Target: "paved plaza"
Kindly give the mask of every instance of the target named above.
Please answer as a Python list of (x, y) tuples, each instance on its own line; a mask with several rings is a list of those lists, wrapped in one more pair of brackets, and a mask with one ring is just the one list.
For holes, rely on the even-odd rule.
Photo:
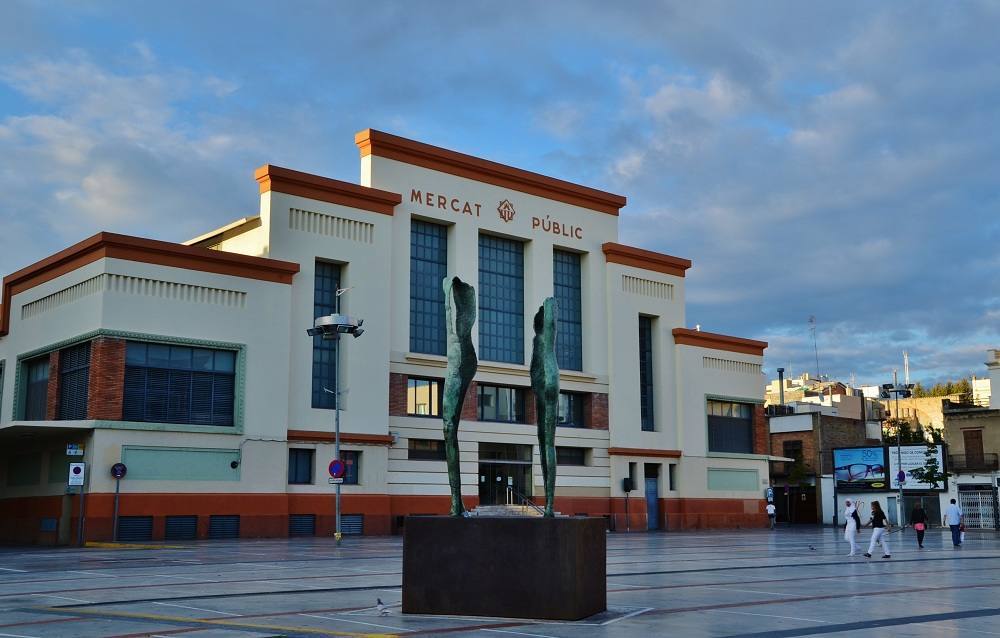
[[(846, 558), (847, 546), (837, 530), (798, 530), (610, 535), (608, 541), (608, 613), (576, 623), (484, 618), (403, 615), (400, 610), (402, 540), (398, 537), (348, 538), (339, 549), (327, 538), (221, 541), (124, 548), (93, 547), (82, 549), (0, 548), (0, 637), (272, 636), (432, 635), (569, 637), (604, 636), (857, 636), (886, 631), (893, 635), (930, 636), (1000, 636), (1000, 540), (992, 533), (970, 534), (964, 547), (955, 550), (944, 532), (930, 530), (924, 550), (918, 550), (911, 532), (891, 534), (892, 559)], [(391, 613), (381, 616), (375, 606), (380, 597)], [(509, 569), (517, 569), (516, 557), (511, 557)]]

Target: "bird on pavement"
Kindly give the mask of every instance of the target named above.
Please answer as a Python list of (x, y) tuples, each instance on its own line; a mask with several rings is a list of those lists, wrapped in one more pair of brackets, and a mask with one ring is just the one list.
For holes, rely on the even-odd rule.
[(377, 602), (376, 607), (379, 616), (384, 616), (389, 615), (390, 611), (381, 600), (380, 598), (377, 598)]

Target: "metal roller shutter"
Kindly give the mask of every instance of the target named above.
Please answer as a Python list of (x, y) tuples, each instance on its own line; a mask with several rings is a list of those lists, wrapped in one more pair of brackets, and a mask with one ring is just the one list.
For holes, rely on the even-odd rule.
[(182, 516), (167, 516), (165, 523), (165, 539), (170, 540), (192, 540), (197, 538), (197, 515), (184, 515)]
[(363, 514), (344, 514), (341, 518), (341, 530), (344, 535), (359, 535), (363, 534)]
[(142, 541), (148, 541), (152, 540), (153, 516), (124, 516), (119, 518), (118, 523), (118, 540), (127, 542)]
[(224, 539), (239, 538), (240, 526), (240, 519), (239, 515), (210, 515), (208, 538), (213, 539)]

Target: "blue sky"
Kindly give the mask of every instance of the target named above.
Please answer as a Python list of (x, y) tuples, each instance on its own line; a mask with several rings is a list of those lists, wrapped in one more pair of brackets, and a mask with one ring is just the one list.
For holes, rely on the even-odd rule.
[(629, 196), (621, 221), (621, 241), (694, 260), (687, 282), (688, 321), (707, 330), (768, 340), (766, 370), (816, 371), (807, 318), (816, 316), (821, 373), (860, 382), (885, 382), (908, 349), (913, 380), (930, 381), (984, 373), (985, 349), (1000, 346), (1000, 8), (998, 2), (802, 3), (632, 2), (287, 2), (60, 3), (12, 0), (0, 25), (0, 273), (9, 273), (102, 229), (179, 241), (257, 210), (254, 167), (267, 162), (356, 182), (359, 171), (353, 133), (368, 126)]

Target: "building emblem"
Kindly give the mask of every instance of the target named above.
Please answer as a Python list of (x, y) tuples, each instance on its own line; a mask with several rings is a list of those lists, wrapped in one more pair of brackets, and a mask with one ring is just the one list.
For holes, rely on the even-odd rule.
[(511, 222), (516, 213), (512, 204), (506, 198), (500, 202), (497, 208), (499, 216), (504, 222)]

